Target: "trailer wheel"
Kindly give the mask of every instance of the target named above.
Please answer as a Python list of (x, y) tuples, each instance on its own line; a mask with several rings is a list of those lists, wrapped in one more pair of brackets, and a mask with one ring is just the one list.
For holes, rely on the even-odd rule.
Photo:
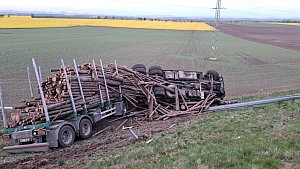
[(163, 72), (161, 66), (151, 66), (149, 69), (148, 74), (151, 75), (155, 75), (163, 77), (161, 76), (163, 76)]
[(69, 125), (65, 125), (60, 129), (58, 137), (58, 141), (61, 147), (66, 147), (70, 146), (74, 143), (75, 137), (75, 133), (74, 129), (70, 126)]
[(80, 138), (85, 139), (87, 139), (91, 137), (92, 135), (92, 124), (90, 120), (86, 119), (82, 119), (80, 122), (79, 126), (79, 130)]
[(213, 78), (213, 80), (217, 80), (216, 81), (220, 79), (220, 77), (219, 73), (215, 70), (208, 70), (206, 74), (208, 76), (210, 76), (210, 74)]

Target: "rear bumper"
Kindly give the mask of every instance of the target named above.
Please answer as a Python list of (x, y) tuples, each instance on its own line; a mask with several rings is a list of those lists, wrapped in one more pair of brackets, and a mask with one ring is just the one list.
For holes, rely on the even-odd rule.
[(33, 144), (20, 145), (10, 146), (4, 147), (3, 150), (9, 153), (15, 153), (32, 152), (48, 152), (49, 150), (49, 143), (35, 143)]

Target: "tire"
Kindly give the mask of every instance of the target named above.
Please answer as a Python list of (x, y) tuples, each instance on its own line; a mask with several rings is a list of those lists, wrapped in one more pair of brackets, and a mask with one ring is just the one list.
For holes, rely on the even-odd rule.
[(209, 78), (210, 74), (213, 78), (213, 80), (218, 81), (220, 78), (220, 76), (218, 72), (214, 70), (208, 70), (206, 74), (206, 76), (208, 76)]
[(149, 71), (152, 70), (157, 69), (162, 70), (162, 67), (157, 65), (153, 66), (152, 65), (149, 69)]
[(137, 64), (132, 66), (132, 70), (134, 70), (136, 68), (141, 68), (146, 69), (146, 66), (142, 64)]
[(68, 125), (64, 125), (60, 130), (58, 136), (58, 141), (60, 146), (63, 147), (67, 147), (71, 146), (74, 142), (75, 138), (75, 133), (74, 129), (70, 126)]
[[(170, 92), (171, 91), (166, 90), (166, 96), (169, 98), (175, 98), (175, 94)], [(172, 89), (175, 89), (175, 85), (169, 85), (168, 87)]]
[(162, 87), (154, 87), (153, 90), (154, 95), (156, 96), (165, 97), (166, 96), (165, 89)]
[(149, 69), (148, 74), (151, 75), (155, 75), (163, 77), (163, 72), (161, 66), (151, 66)]
[(79, 124), (79, 132), (80, 138), (85, 139), (87, 139), (91, 137), (92, 135), (92, 124), (90, 120), (86, 119), (82, 119)]
[(132, 70), (140, 73), (145, 74), (146, 74), (146, 69), (144, 68), (135, 68)]

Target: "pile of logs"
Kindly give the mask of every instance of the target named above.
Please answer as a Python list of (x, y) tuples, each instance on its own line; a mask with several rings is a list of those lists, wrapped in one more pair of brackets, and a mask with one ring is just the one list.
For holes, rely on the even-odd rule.
[[(66, 69), (67, 74), (64, 73), (63, 69), (52, 69), (51, 71), (53, 74), (42, 82), (42, 87), (49, 115), (51, 121), (61, 119), (66, 119), (70, 118), (73, 111), (70, 96), (68, 92), (66, 77), (67, 76), (69, 81), (77, 113), (81, 113), (86, 106), (88, 114), (101, 106), (101, 103), (112, 103), (121, 99), (126, 103), (127, 114), (122, 118), (129, 117), (142, 117), (146, 120), (165, 120), (172, 117), (200, 113), (214, 102), (216, 98), (214, 94), (209, 95), (203, 100), (196, 102), (188, 102), (178, 90), (177, 87), (173, 88), (169, 88), (170, 82), (158, 77), (145, 75), (134, 71), (124, 66), (118, 66), (116, 70), (115, 64), (110, 64), (106, 66), (102, 70), (101, 66), (88, 63), (78, 66), (79, 77), (73, 67), (68, 66)], [(11, 119), (8, 128), (25, 125), (42, 123), (46, 121), (44, 111), (42, 104), (41, 98), (37, 97), (27, 101), (22, 101), (22, 105), (18, 106), (11, 115)], [(175, 94), (174, 103), (166, 102), (162, 99), (156, 97), (153, 92), (153, 88), (157, 86), (161, 87), (170, 92)], [(81, 94), (78, 78), (80, 79), (84, 95), (84, 100)], [(104, 79), (105, 77), (107, 85), (105, 87)]]

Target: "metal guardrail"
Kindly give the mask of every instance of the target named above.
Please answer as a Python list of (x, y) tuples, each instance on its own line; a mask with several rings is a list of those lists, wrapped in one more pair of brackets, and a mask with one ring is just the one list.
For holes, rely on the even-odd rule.
[(288, 95), (286, 96), (273, 98), (260, 100), (253, 101), (249, 101), (240, 103), (229, 104), (225, 105), (215, 106), (210, 107), (206, 110), (204, 111), (208, 112), (213, 111), (218, 111), (229, 110), (242, 108), (256, 106), (268, 104), (279, 102), (287, 101), (292, 100), (300, 99), (300, 94), (295, 94), (297, 95)]

